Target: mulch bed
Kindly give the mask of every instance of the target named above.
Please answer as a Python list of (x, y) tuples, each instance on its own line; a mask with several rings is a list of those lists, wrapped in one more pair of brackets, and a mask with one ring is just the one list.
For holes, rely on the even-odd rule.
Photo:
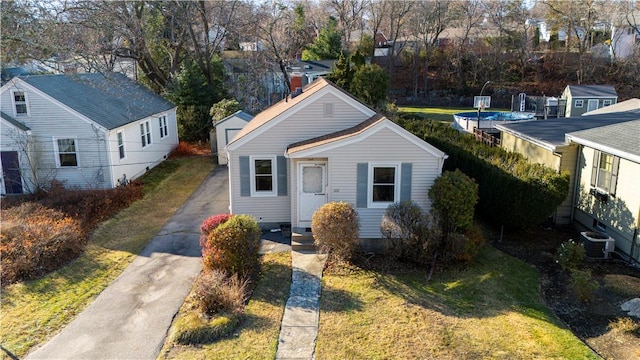
[[(588, 302), (581, 302), (573, 292), (570, 285), (570, 275), (555, 262), (555, 251), (561, 243), (571, 239), (579, 241), (579, 233), (571, 230), (540, 227), (525, 231), (504, 233), (501, 242), (499, 234), (490, 242), (493, 246), (536, 267), (541, 272), (541, 291), (546, 303), (566, 326), (602, 357), (608, 359), (640, 359), (640, 319), (629, 317), (627, 313), (621, 310), (620, 305), (629, 300), (629, 296), (610, 291), (602, 286), (605, 275), (612, 274), (626, 275), (637, 278), (640, 283), (640, 269), (633, 267), (620, 260), (586, 260), (584, 267), (591, 270), (593, 276), (600, 286), (592, 292)], [(611, 324), (622, 319), (629, 320), (635, 325), (636, 331), (626, 332), (617, 330)]]

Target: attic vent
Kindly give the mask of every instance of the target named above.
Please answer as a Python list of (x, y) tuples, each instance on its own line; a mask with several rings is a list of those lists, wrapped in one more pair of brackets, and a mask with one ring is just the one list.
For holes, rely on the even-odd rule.
[(327, 117), (333, 117), (333, 103), (324, 103), (324, 116)]

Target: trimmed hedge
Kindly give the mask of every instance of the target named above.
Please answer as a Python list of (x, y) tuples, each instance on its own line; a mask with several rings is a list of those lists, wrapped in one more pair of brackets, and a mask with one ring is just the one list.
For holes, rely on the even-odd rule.
[(242, 278), (248, 278), (258, 268), (259, 262), (258, 252), (259, 248), (261, 230), (254, 218), (248, 215), (233, 215), (210, 231), (206, 245), (203, 249), (203, 264), (206, 269), (217, 269), (225, 272), (228, 274), (237, 274)]
[(567, 196), (569, 188), (569, 173), (559, 174), (552, 169), (539, 164), (531, 164), (520, 154), (506, 151), (502, 148), (492, 147), (476, 141), (472, 135), (461, 133), (444, 123), (413, 119), (396, 119), (399, 125), (448, 154), (449, 158), (445, 161), (444, 170), (452, 170), (459, 169), (470, 177), (475, 179), (479, 186), (479, 194), (478, 213), (491, 223), (512, 228), (526, 228), (545, 222)]
[(352, 204), (345, 202), (329, 202), (320, 207), (312, 216), (312, 222), (311, 226), (315, 245), (319, 248), (320, 252), (329, 254), (330, 258), (340, 262), (347, 262), (351, 260), (359, 244), (359, 220), (357, 212), (355, 208)]

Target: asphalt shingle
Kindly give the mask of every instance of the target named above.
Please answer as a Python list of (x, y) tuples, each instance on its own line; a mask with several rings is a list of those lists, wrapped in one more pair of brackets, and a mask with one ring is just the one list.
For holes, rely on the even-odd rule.
[(141, 85), (118, 73), (89, 73), (85, 74), (61, 75), (35, 75), (19, 77), (24, 81), (102, 126), (108, 129), (113, 129), (173, 108), (175, 105)]

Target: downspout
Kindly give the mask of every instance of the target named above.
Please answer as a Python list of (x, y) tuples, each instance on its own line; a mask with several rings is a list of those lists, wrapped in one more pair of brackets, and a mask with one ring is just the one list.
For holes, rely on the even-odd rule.
[(580, 187), (579, 181), (582, 179), (578, 172), (580, 163), (580, 159), (582, 152), (583, 146), (579, 144), (578, 145), (575, 168), (574, 173), (574, 181), (573, 179), (574, 186), (573, 197), (571, 207), (571, 221), (573, 224), (575, 217), (575, 210), (577, 206), (577, 200), (579, 196), (579, 191)]
[(232, 163), (230, 155), (228, 148), (228, 146), (224, 146), (224, 152), (226, 153), (227, 161), (228, 180), (229, 194), (229, 205), (228, 210), (232, 215), (233, 203), (233, 196), (232, 177), (233, 179), (232, 172)]

